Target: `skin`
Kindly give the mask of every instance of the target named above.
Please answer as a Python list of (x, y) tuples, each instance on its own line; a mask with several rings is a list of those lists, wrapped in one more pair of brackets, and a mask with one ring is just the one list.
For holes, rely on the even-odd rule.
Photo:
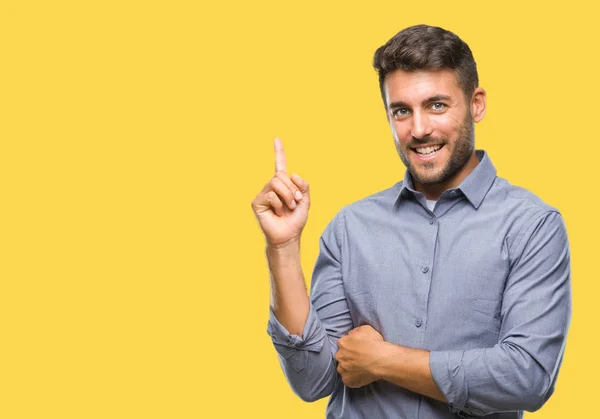
[[(411, 174), (417, 191), (424, 193), (428, 199), (437, 199), (445, 190), (456, 187), (478, 164), (474, 144), (474, 130), (473, 123), (481, 121), (485, 115), (486, 103), (486, 92), (481, 88), (476, 88), (468, 101), (458, 83), (453, 70), (443, 69), (441, 70), (423, 70), (412, 72), (397, 70), (387, 75), (384, 82), (385, 90), (387, 117), (399, 156)], [(434, 158), (426, 161), (420, 160), (414, 148), (427, 145), (443, 145)]]
[(337, 370), (345, 386), (353, 388), (358, 388), (369, 384), (377, 380), (385, 380), (415, 392), (437, 400), (446, 402), (444, 395), (440, 392), (432, 377), (429, 365), (429, 352), (422, 350), (405, 347), (385, 342), (381, 334), (369, 325), (364, 325), (350, 331), (347, 335), (338, 340), (338, 351), (335, 356), (338, 365)]
[[(478, 164), (474, 146), (474, 123), (483, 120), (486, 108), (486, 92), (479, 87), (467, 98), (459, 86), (453, 69), (407, 71), (397, 70), (387, 75), (384, 81), (387, 117), (398, 153), (413, 178), (416, 190), (425, 194), (428, 199), (437, 199), (445, 190), (456, 187)], [(271, 276), (271, 307), (278, 321), (292, 334), (302, 335), (310, 306), (300, 259), (300, 238), (307, 220), (310, 203), (309, 184), (296, 174), (289, 176), (286, 169), (286, 159), (281, 141), (275, 138), (275, 174), (252, 202), (252, 208), (266, 239), (266, 254)], [(386, 342), (380, 333), (368, 324), (352, 330), (338, 341), (338, 350), (335, 356), (338, 365), (337, 370), (345, 386), (358, 388), (378, 380), (386, 380), (414, 392), (442, 401), (447, 401), (433, 380), (429, 366), (429, 351), (405, 347)], [(426, 160), (418, 158), (415, 148), (425, 145), (444, 145), (433, 158)]]
[(296, 174), (289, 176), (287, 172), (285, 155), (282, 142), (277, 137), (274, 142), (275, 160), (275, 174), (252, 202), (252, 208), (266, 239), (266, 254), (271, 278), (271, 308), (278, 321), (292, 334), (302, 335), (309, 310), (309, 301), (300, 259), (300, 240), (303, 229), (307, 221), (310, 204), (309, 184)]

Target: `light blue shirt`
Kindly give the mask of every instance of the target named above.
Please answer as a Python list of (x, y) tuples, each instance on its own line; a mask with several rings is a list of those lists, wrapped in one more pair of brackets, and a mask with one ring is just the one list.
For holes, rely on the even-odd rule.
[[(512, 185), (496, 175), (496, 171), (485, 151), (476, 150), (480, 163), (457, 188), (446, 190), (438, 199), (433, 212), (427, 208), (425, 195), (415, 190), (409, 173), (393, 187), (344, 207), (324, 230), (312, 279), (310, 311), (302, 336), (290, 335), (271, 312), (268, 328), (285, 374), (294, 392), (305, 401), (313, 401), (330, 395), (326, 418), (448, 418), (478, 416), (494, 413), (489, 418), (523, 418), (523, 410), (538, 410), (552, 394), (562, 358), (571, 314), (570, 255), (565, 225), (560, 213), (526, 190)], [(435, 382), (448, 401), (443, 403), (412, 392), (384, 380), (356, 389), (344, 386), (336, 370), (337, 340), (352, 329), (364, 324), (372, 325), (390, 343), (430, 351), (430, 368)]]

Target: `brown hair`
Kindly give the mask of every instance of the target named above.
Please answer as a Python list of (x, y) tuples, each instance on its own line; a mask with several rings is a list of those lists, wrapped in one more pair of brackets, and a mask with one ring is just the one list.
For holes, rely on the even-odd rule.
[(455, 70), (458, 84), (468, 100), (478, 84), (478, 77), (476, 65), (470, 47), (455, 34), (442, 28), (424, 25), (417, 25), (406, 28), (399, 32), (385, 44), (376, 50), (373, 61), (373, 66), (378, 73), (380, 89), (385, 106), (387, 106), (385, 98), (384, 81), (387, 74), (396, 70), (413, 71), (425, 69), (451, 69)]

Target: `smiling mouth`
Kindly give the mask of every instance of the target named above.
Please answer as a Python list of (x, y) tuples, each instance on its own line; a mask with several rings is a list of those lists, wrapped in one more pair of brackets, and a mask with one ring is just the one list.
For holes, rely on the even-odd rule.
[(444, 146), (443, 144), (437, 144), (435, 145), (429, 145), (431, 146), (413, 148), (414, 151), (418, 154), (422, 156), (429, 156), (433, 154)]
[(431, 145), (412, 148), (412, 150), (416, 152), (418, 156), (429, 157), (433, 156), (445, 145), (441, 144), (436, 144), (438, 145)]

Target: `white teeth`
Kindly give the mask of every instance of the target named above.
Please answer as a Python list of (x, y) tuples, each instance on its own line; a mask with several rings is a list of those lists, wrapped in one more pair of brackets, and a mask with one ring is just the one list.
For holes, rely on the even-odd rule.
[(441, 145), (435, 145), (437, 146), (432, 146), (421, 148), (417, 148), (416, 151), (418, 154), (425, 155), (430, 154), (438, 150), (443, 146)]

